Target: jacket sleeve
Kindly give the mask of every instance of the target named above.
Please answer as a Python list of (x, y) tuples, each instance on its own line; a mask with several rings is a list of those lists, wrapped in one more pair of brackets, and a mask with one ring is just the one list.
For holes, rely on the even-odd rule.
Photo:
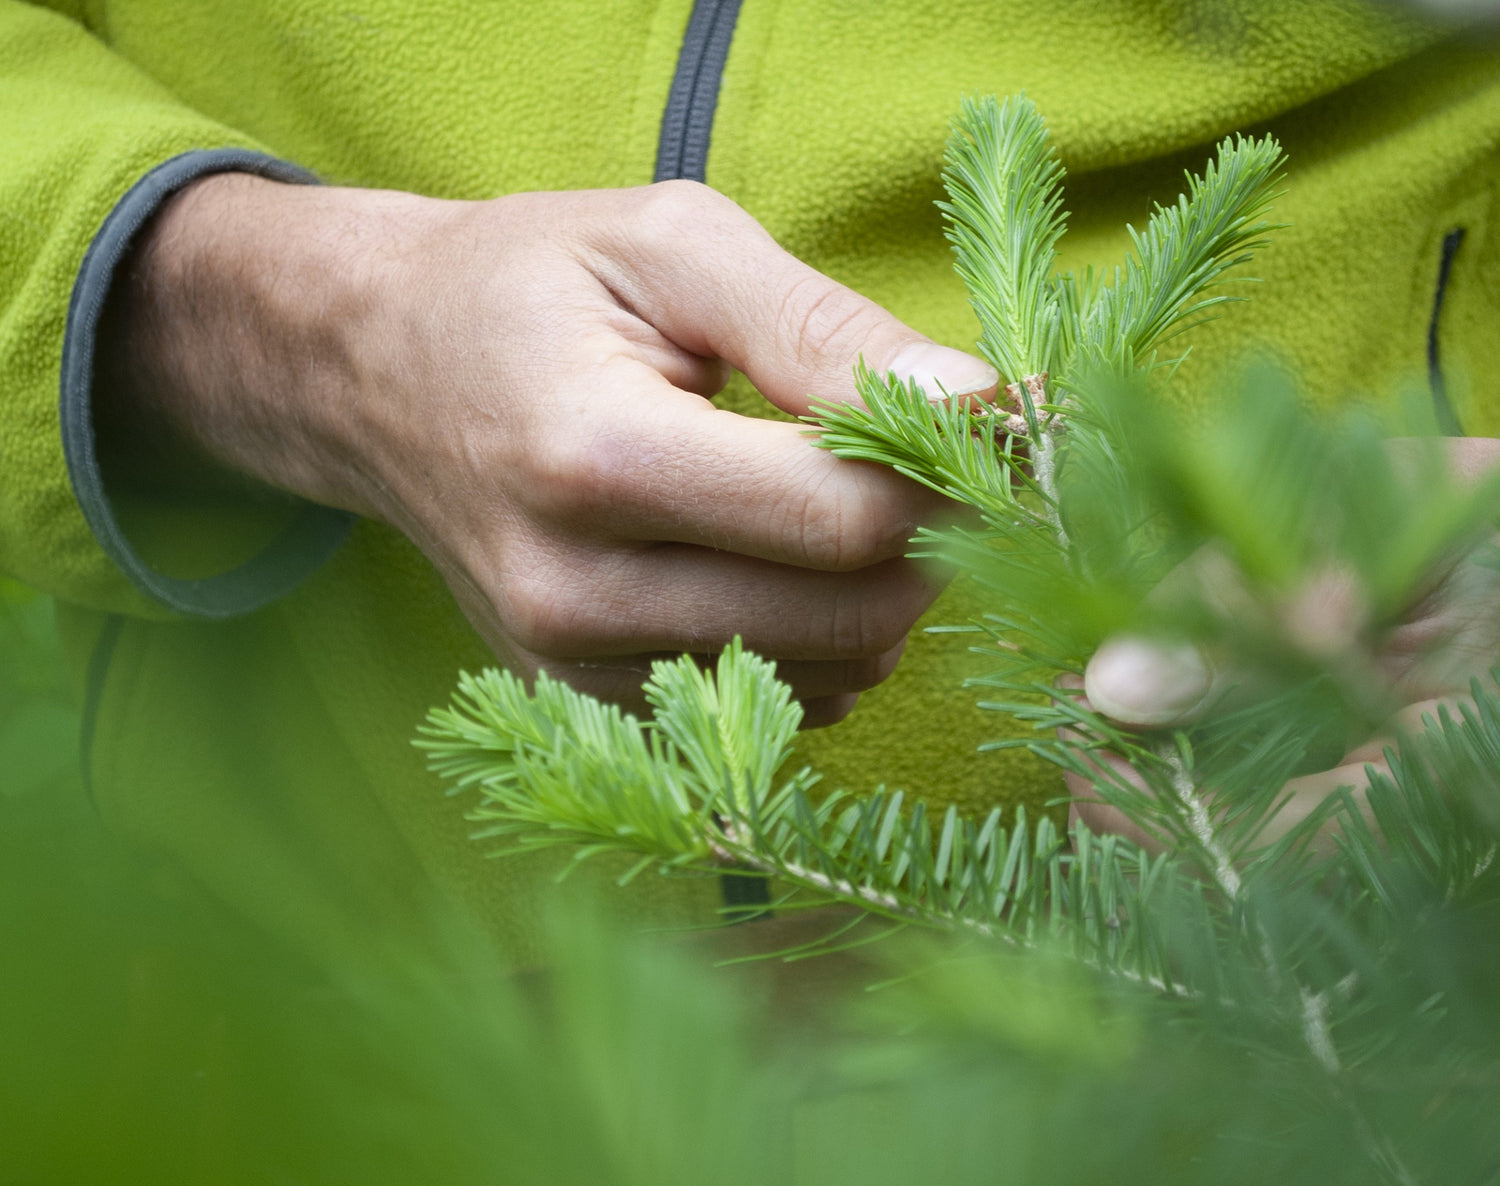
[(243, 169), (287, 182), (313, 182), (311, 174), (265, 153), (251, 138), (191, 110), (64, 15), (9, 0), (0, 0), (0, 282), (0, 570), (64, 600), (103, 610), (157, 616), (181, 613), (219, 617), (252, 610), (291, 589), (326, 559), (348, 532), (350, 516), (276, 495), (189, 498), (116, 480), (97, 445), (92, 414), (95, 333), (114, 274), (139, 230), (173, 191), (208, 173)]

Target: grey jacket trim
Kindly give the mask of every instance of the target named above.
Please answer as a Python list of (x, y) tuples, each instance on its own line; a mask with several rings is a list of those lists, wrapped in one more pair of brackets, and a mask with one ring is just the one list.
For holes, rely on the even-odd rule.
[(290, 183), (317, 183), (314, 175), (294, 165), (243, 149), (193, 150), (166, 161), (139, 180), (111, 211), (86, 253), (69, 302), (62, 356), (60, 403), (62, 438), (70, 480), (87, 523), (110, 558), (144, 592), (174, 610), (199, 617), (222, 618), (249, 612), (282, 597), (323, 564), (347, 536), (355, 520), (353, 514), (307, 503), (277, 539), (254, 558), (231, 570), (204, 579), (182, 580), (157, 572), (138, 554), (122, 530), (106, 490), (97, 453), (92, 406), (95, 349), (99, 322), (117, 269), (138, 232), (172, 194), (195, 179), (213, 173), (240, 171)]

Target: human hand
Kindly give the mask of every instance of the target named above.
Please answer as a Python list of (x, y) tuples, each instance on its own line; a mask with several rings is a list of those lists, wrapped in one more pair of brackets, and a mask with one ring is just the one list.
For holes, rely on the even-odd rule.
[(893, 669), (907, 632), (938, 591), (936, 581), (902, 556), (915, 527), (943, 513), (946, 501), (887, 470), (839, 460), (809, 444), (799, 426), (735, 416), (708, 402), (736, 366), (779, 408), (800, 415), (812, 400), (853, 399), (851, 368), (857, 356), (956, 394), (985, 393), (997, 377), (981, 360), (931, 343), (875, 305), (792, 258), (734, 203), (693, 182), (629, 190), (516, 195), (485, 202), (446, 202), (395, 192), (290, 186), (229, 173), (195, 182), (157, 216), (109, 322), (113, 392), (101, 418), (117, 432), (169, 433), (216, 464), (274, 486), (396, 525), (436, 565), (470, 620), (507, 666), (529, 676), (544, 668), (582, 690), (637, 707), (650, 659), (663, 652), (717, 652), (734, 634), (777, 663), (815, 724), (832, 722)]
[[(1272, 842), (1305, 819), (1339, 788), (1351, 788), (1360, 804), (1372, 770), (1389, 773), (1384, 752), (1402, 736), (1423, 732), (1423, 720), (1468, 700), (1472, 678), (1490, 683), (1490, 669), (1500, 664), (1500, 574), (1478, 550), (1449, 558), (1398, 622), (1384, 629), (1372, 628), (1366, 602), (1354, 580), (1330, 571), (1274, 605), (1280, 632), (1290, 646), (1313, 659), (1362, 678), (1366, 703), (1383, 706), (1381, 726), (1354, 738), (1336, 766), (1291, 779), (1284, 787), (1288, 800), (1260, 835)], [(1190, 645), (1123, 636), (1106, 640), (1090, 659), (1082, 682), (1070, 690), (1097, 712), (1132, 731), (1166, 730), (1189, 725), (1225, 699), (1254, 694), (1244, 687), (1244, 675)], [(1208, 551), (1188, 563), (1169, 583), (1193, 586), (1197, 594), (1227, 614), (1264, 613), (1266, 606), (1253, 606), (1225, 559)], [(1095, 832), (1115, 832), (1153, 848), (1158, 845), (1119, 809), (1093, 799), (1086, 778), (1067, 774), (1073, 814)], [(1450, 471), (1463, 484), (1476, 484), (1500, 468), (1500, 439), (1464, 438), (1442, 441)], [(1417, 442), (1391, 442), (1398, 461), (1415, 451)], [(1097, 759), (1128, 775), (1121, 759), (1104, 752)]]

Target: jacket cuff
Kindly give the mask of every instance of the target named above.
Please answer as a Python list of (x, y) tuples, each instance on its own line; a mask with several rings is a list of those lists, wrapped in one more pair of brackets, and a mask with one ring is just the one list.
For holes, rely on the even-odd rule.
[(113, 208), (86, 252), (70, 297), (62, 354), (60, 412), (63, 448), (73, 491), (88, 524), (104, 551), (138, 588), (171, 609), (196, 617), (225, 618), (258, 609), (292, 590), (331, 557), (354, 525), (353, 514), (299, 500), (285, 504), (275, 529), (248, 559), (206, 576), (167, 574), (134, 543), (122, 523), (122, 491), (108, 489), (100, 459), (92, 407), (98, 327), (117, 271), (137, 235), (170, 196), (189, 183), (208, 174), (239, 171), (287, 183), (317, 184), (315, 176), (302, 168), (259, 153), (241, 149), (196, 150), (171, 158), (140, 179)]

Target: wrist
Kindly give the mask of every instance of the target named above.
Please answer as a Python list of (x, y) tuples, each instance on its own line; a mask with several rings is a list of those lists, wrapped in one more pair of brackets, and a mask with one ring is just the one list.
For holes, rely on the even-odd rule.
[(242, 173), (219, 173), (197, 180), (169, 199), (142, 234), (116, 279), (100, 335), (97, 359), (102, 382), (94, 412), (102, 432), (149, 457), (169, 458), (172, 469), (200, 483), (268, 485), (321, 503), (370, 514), (356, 443), (363, 420), (359, 398), (373, 345), (389, 337), (381, 295), (396, 283), (389, 237), (418, 198), (403, 194), (290, 185)]

